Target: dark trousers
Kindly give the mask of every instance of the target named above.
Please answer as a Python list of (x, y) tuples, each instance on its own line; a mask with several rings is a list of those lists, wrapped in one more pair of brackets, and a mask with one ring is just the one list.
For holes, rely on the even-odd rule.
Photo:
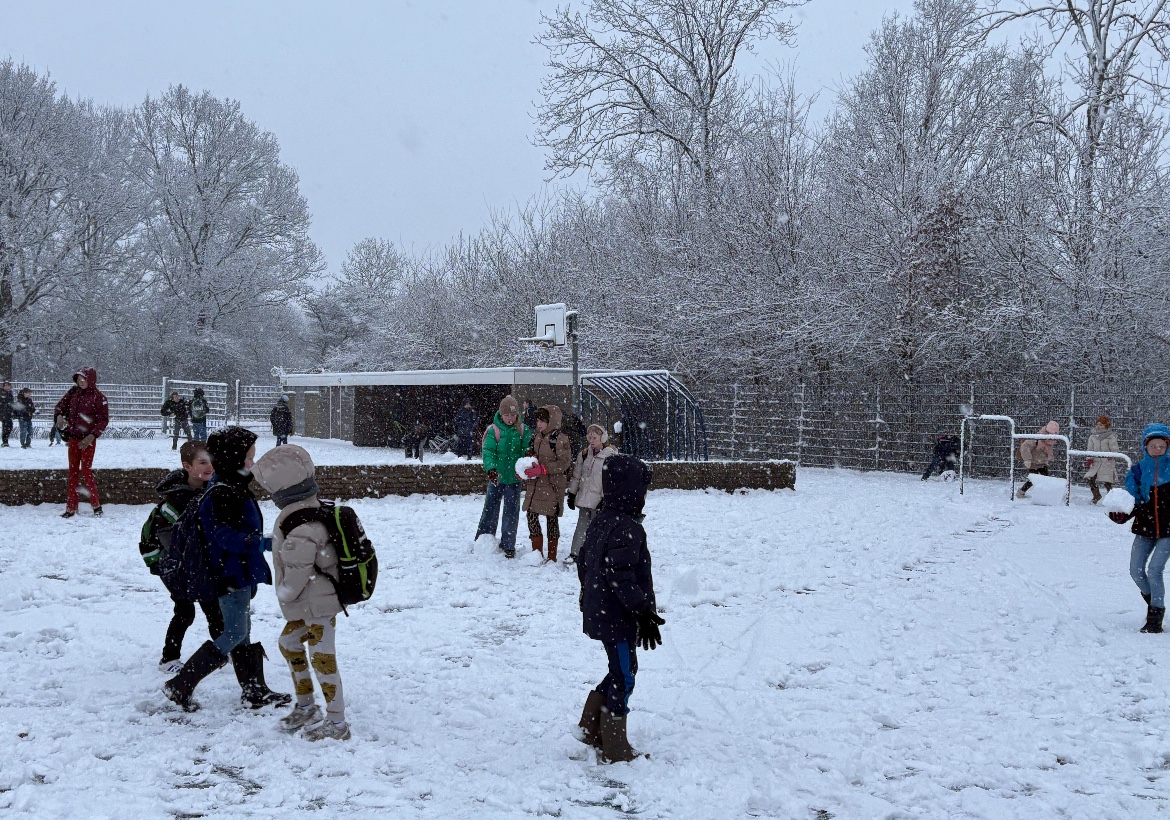
[(172, 437), (173, 441), (172, 446), (173, 450), (177, 449), (178, 442), (181, 430), (185, 434), (187, 442), (192, 440), (192, 431), (188, 421), (185, 419), (175, 419), (172, 424)]
[(405, 457), (409, 459), (412, 458), (417, 458), (422, 462), (423, 454), (422, 449), (423, 443), (423, 439), (417, 438), (408, 438), (405, 443)]
[(287, 445), (288, 443), (288, 434), (276, 434), (276, 446)]
[[(1050, 475), (1049, 467), (1047, 465), (1039, 467), (1036, 467), (1029, 470), (1029, 474), (1037, 474), (1046, 476)], [(1026, 480), (1020, 489), (1020, 493), (1025, 493), (1034, 486), (1030, 480)]]
[(455, 455), (469, 457), (473, 456), (474, 446), (474, 436), (470, 434), (465, 435), (462, 433), (458, 433), (455, 450)]
[[(180, 659), (183, 641), (186, 631), (195, 621), (195, 603), (175, 600), (173, 615), (167, 630), (162, 658), (163, 663)], [(218, 600), (200, 601), (199, 605), (206, 619), (210, 636), (213, 641), (223, 633), (223, 619)]]
[(935, 453), (930, 463), (922, 477), (923, 480), (927, 480), (937, 472), (940, 473), (950, 469), (956, 469), (957, 462), (956, 457), (953, 453)]
[(628, 700), (634, 688), (637, 665), (636, 645), (624, 642), (614, 643), (605, 642), (604, 645), (608, 661), (608, 673), (595, 689), (605, 697), (607, 710), (616, 715), (624, 715), (628, 713)]
[(6, 418), (0, 421), (0, 439), (3, 445), (7, 446), (11, 434), (13, 429), (13, 423), (11, 418)]

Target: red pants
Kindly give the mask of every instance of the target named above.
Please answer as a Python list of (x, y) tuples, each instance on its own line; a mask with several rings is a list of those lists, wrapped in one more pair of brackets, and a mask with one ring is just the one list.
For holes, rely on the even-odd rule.
[(86, 449), (81, 449), (79, 440), (69, 439), (68, 446), (69, 471), (67, 486), (67, 510), (76, 512), (79, 502), (79, 495), (78, 488), (79, 478), (83, 481), (88, 494), (91, 505), (96, 508), (101, 505), (94, 475), (92, 471), (92, 464), (96, 448), (96, 441)]

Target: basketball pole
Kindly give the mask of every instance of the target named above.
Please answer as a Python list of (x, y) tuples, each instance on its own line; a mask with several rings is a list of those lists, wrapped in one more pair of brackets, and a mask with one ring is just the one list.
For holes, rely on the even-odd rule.
[(566, 311), (566, 328), (571, 348), (572, 372), (572, 389), (571, 398), (574, 416), (581, 417), (581, 404), (579, 370), (577, 323), (577, 311)]

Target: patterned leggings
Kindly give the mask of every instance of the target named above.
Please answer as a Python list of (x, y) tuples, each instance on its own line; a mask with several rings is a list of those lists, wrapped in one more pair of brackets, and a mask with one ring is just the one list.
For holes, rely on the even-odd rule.
[[(335, 649), (336, 617), (325, 621), (299, 620), (287, 622), (279, 641), (280, 649), (290, 668), (294, 682), (298, 705), (307, 706), (314, 701), (314, 688), (309, 670), (310, 662), (326, 702), (326, 713), (330, 720), (339, 723), (344, 722), (344, 701), (342, 685), (336, 661)], [(308, 647), (308, 658), (305, 649), (306, 643)]]
[[(541, 537), (540, 516), (532, 511), (527, 511), (527, 521), (531, 538)], [(547, 523), (547, 532), (549, 541), (559, 541), (560, 532), (559, 529), (559, 520), (557, 516), (545, 516)]]

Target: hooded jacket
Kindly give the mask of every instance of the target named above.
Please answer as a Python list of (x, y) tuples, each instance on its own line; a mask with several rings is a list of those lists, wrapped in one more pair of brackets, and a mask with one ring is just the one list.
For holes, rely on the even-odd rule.
[[(532, 432), (519, 415), (513, 425), (506, 424), (498, 411), (485, 431), (482, 446), (483, 467), (485, 471), (497, 470), (500, 485), (510, 485), (520, 482), (515, 472), (516, 461), (526, 453), (532, 438)], [(508, 396), (500, 403), (515, 405), (515, 400)]]
[(604, 463), (610, 457), (617, 454), (617, 450), (607, 442), (603, 442), (600, 450), (595, 452), (591, 445), (586, 445), (577, 457), (572, 477), (567, 491), (575, 495), (575, 505), (579, 508), (596, 509), (601, 502), (603, 495), (602, 479)]
[[(329, 574), (335, 581), (338, 577), (338, 559), (323, 523), (311, 522), (298, 526), (285, 536), (280, 525), (291, 515), (299, 510), (319, 507), (320, 503), (315, 486), (315, 467), (307, 451), (295, 444), (270, 450), (254, 464), (253, 473), (258, 483), (273, 495), (281, 509), (273, 526), (273, 568), (278, 602), (286, 620), (323, 620), (335, 616), (341, 609), (334, 586), (321, 572)], [(306, 488), (291, 495), (298, 500), (282, 502), (281, 493)]]
[(293, 434), (293, 422), (292, 413), (287, 401), (280, 400), (270, 413), (270, 422), (273, 435), (278, 436), (288, 436)]
[[(66, 423), (61, 435), (66, 439), (81, 439), (91, 434), (94, 438), (100, 437), (107, 427), (109, 422), (107, 397), (97, 388), (97, 376), (95, 368), (84, 368), (73, 375), (75, 386), (68, 391), (56, 405), (54, 411), (54, 421), (59, 417), (65, 417)], [(83, 391), (76, 383), (78, 376), (84, 376), (87, 381), (87, 386)]]
[(572, 445), (569, 435), (561, 430), (562, 412), (557, 405), (549, 405), (544, 408), (549, 414), (549, 422), (545, 431), (535, 433), (531, 445), (532, 453), (546, 470), (546, 474), (525, 481), (525, 496), (523, 510), (540, 515), (559, 517), (563, 512), (564, 495), (569, 484), (569, 473), (572, 466)]
[(253, 476), (244, 466), (245, 456), (256, 440), (256, 435), (241, 427), (228, 427), (217, 431), (210, 436), (207, 444), (216, 472), (199, 507), (200, 520), (207, 540), (209, 566), (216, 580), (218, 594), (222, 595), (232, 590), (250, 587), (272, 583), (272, 576), (263, 554), (263, 518), (257, 502), (248, 487)]
[(577, 568), (582, 590), (581, 599), (584, 632), (591, 638), (609, 643), (636, 642), (638, 635), (637, 612), (656, 610), (656, 605), (650, 556), (645, 531), (640, 522), (646, 494), (652, 478), (651, 470), (644, 462), (622, 453), (608, 458), (603, 465), (603, 503), (590, 525), (578, 559)]
[(1143, 432), (1142, 440), (1145, 457), (1131, 467), (1125, 479), (1125, 488), (1135, 499), (1132, 532), (1136, 535), (1152, 538), (1170, 537), (1170, 487), (1165, 486), (1170, 483), (1170, 451), (1156, 458), (1150, 455), (1145, 446), (1151, 438), (1160, 437), (1170, 442), (1170, 428), (1162, 424), (1149, 424)]

